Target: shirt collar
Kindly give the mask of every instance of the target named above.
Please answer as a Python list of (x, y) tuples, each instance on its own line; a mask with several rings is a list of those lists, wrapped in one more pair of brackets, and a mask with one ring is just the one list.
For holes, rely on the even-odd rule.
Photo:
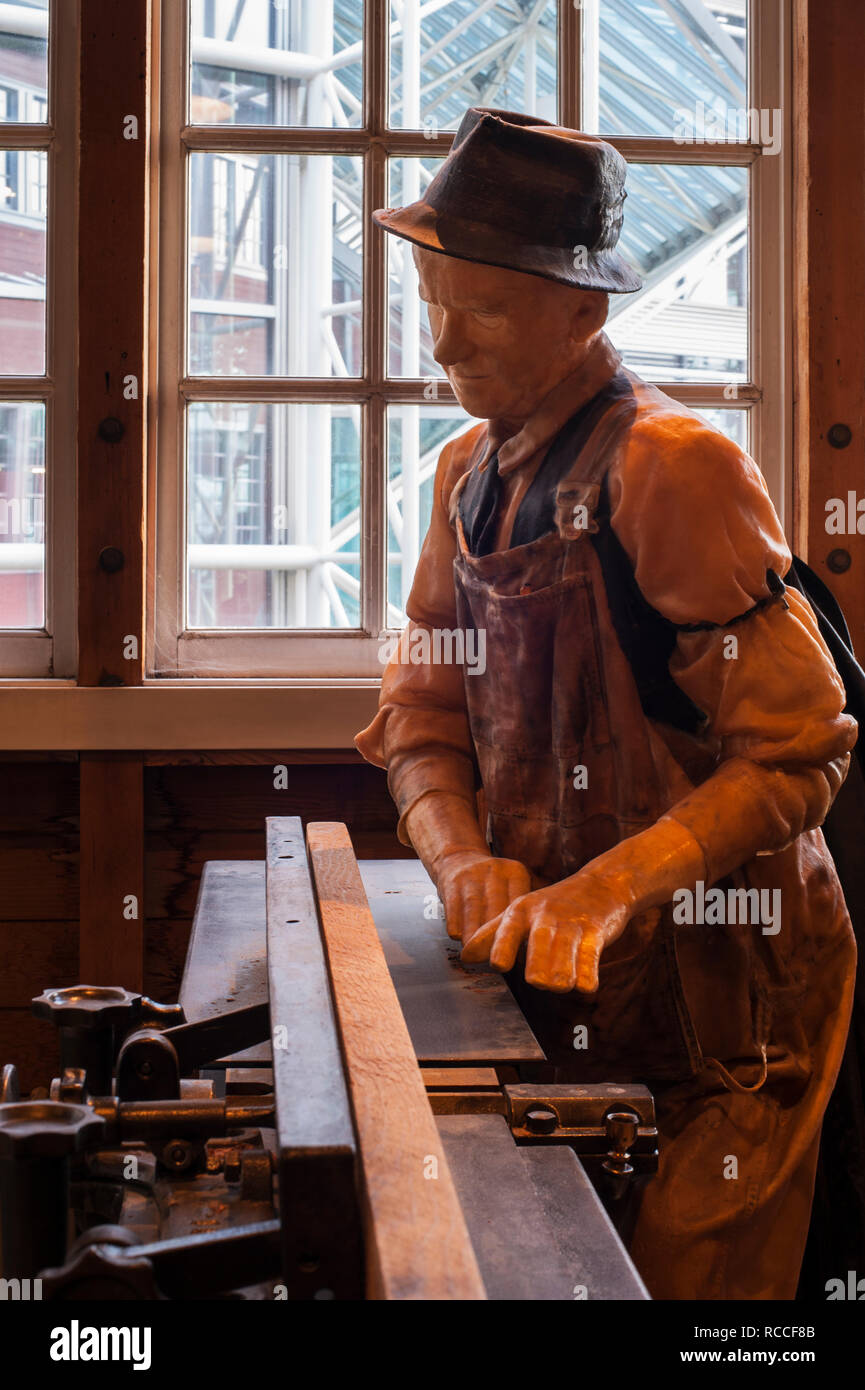
[(621, 358), (605, 334), (600, 333), (587, 358), (580, 366), (552, 389), (517, 433), (510, 435), (500, 422), (489, 420), (479, 465), (482, 471), (497, 449), (499, 474), (505, 476), (532, 457), (555, 437), (566, 422), (601, 390), (621, 366)]

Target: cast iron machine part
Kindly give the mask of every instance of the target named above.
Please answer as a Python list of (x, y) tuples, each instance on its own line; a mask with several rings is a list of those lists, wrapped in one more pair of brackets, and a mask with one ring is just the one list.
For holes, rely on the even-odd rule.
[[(20, 1102), (16, 1068), (7, 1064), (0, 1075), (0, 1188), (2, 1277), (19, 1279), (44, 1276), (42, 1297), (156, 1298), (182, 1295), (183, 1287), (194, 1287), (199, 1297), (276, 1277), (279, 1269), (279, 1222), (263, 1222), (138, 1246), (139, 1237), (125, 1226), (84, 1230), (67, 1258), (66, 1243), (70, 1220), (70, 1172), (72, 1157), (85, 1158), (99, 1171), (100, 1149), (136, 1143), (152, 1149), (162, 1170), (177, 1178), (192, 1178), (204, 1168), (206, 1141), (224, 1137), (239, 1150), (219, 1165), (227, 1182), (240, 1184), (239, 1195), (265, 1207), (273, 1196), (272, 1161), (267, 1149), (245, 1150), (243, 1136), (256, 1126), (273, 1126), (275, 1111), (273, 1095), (212, 1097), (212, 1084), (181, 1078), (224, 1053), (263, 1042), (269, 1035), (268, 1004), (238, 1009), (189, 1025), (180, 1006), (163, 1006), (121, 988), (79, 986), (47, 990), (34, 1001), (34, 1012), (58, 1026), (62, 1074), (51, 1083), (51, 1099)], [(112, 1064), (119, 1043), (117, 1082), (112, 1095)], [(154, 1028), (155, 1021), (174, 1026)]]
[(111, 1089), (111, 1080), (117, 1048), (123, 1036), (143, 1023), (165, 1024), (183, 1022), (183, 1011), (179, 1005), (160, 1005), (146, 997), (119, 987), (79, 985), (59, 989), (48, 989), (32, 1000), (33, 1014), (57, 1026), (59, 1034), (61, 1072), (70, 1067), (83, 1069), (87, 1074), (87, 1083), (91, 1094), (109, 1094)]
[(31, 1278), (47, 1265), (58, 1264), (65, 1258), (69, 1211), (71, 1157), (101, 1139), (105, 1126), (104, 1119), (88, 1106), (49, 1101), (8, 1102), (0, 1106), (0, 1243), (4, 1277)]

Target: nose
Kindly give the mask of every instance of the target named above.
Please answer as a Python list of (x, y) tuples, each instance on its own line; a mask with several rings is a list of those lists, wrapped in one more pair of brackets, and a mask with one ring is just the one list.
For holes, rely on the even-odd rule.
[(442, 366), (446, 367), (454, 365), (471, 355), (472, 345), (466, 331), (465, 315), (453, 310), (440, 309), (440, 320), (437, 333), (432, 323), (434, 338), (433, 358)]

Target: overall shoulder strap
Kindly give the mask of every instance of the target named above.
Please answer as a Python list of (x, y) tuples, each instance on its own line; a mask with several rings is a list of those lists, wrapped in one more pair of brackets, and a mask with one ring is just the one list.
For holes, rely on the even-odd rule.
[(608, 465), (608, 444), (617, 431), (627, 425), (637, 407), (628, 374), (620, 369), (600, 391), (568, 420), (553, 441), (521, 504), (514, 524), (511, 546), (527, 543), (554, 529), (563, 492), (574, 486), (574, 480), (579, 477), (581, 486), (596, 484)]
[(706, 722), (706, 716), (676, 684), (669, 672), (669, 661), (676, 643), (678, 629), (646, 600), (638, 586), (630, 559), (610, 524), (610, 505), (606, 473), (601, 480), (599, 501), (595, 517), (597, 528), (590, 536), (602, 569), (609, 610), (618, 640), (632, 670), (643, 710), (647, 717), (670, 725), (687, 733), (698, 733)]

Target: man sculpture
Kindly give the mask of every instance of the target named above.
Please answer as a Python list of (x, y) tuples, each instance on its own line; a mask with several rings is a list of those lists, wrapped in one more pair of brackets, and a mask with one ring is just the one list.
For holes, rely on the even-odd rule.
[[(463, 959), (505, 971), (560, 1080), (646, 1082), (655, 1094), (661, 1143), (660, 1171), (644, 1188), (631, 1240), (632, 1258), (657, 1299), (794, 1298), (808, 1225), (822, 1116), (840, 1065), (851, 1011), (856, 946), (836, 871), (819, 828), (846, 773), (857, 724), (844, 714), (845, 692), (806, 599), (782, 582), (792, 558), (760, 473), (748, 455), (700, 417), (626, 370), (604, 331), (609, 294), (634, 291), (641, 282), (615, 249), (623, 218), (625, 162), (606, 142), (520, 114), (472, 108), (422, 202), (374, 214), (383, 229), (411, 241), (435, 352), (464, 410), (485, 421), (443, 449), (437, 472), (431, 521), (406, 609), (410, 620), (384, 673), (378, 716), (356, 741), (366, 758), (387, 769), (403, 842), (413, 845), (438, 888), (449, 934), (463, 941)], [(409, 660), (410, 635), (417, 629), (484, 633), (484, 670)]]

